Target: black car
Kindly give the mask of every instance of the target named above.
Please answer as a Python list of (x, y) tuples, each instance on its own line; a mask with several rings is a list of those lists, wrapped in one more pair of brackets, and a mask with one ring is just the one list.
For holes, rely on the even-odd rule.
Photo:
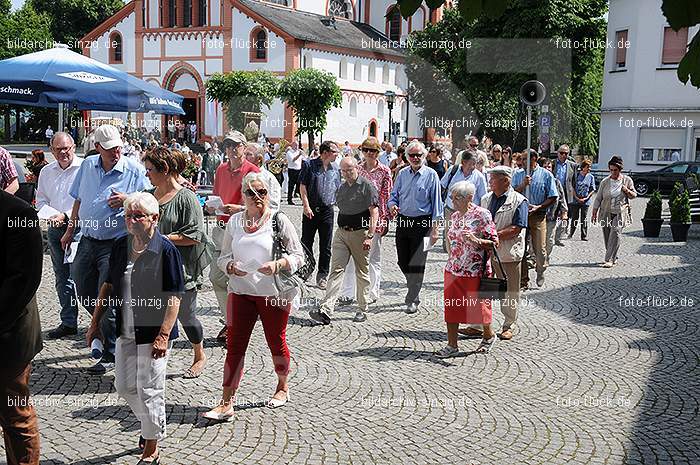
[(661, 194), (670, 194), (676, 182), (685, 183), (686, 178), (692, 174), (700, 174), (700, 162), (676, 162), (657, 170), (645, 172), (631, 172), (630, 176), (634, 182), (635, 188), (638, 194), (643, 196), (648, 195), (655, 190), (659, 190)]

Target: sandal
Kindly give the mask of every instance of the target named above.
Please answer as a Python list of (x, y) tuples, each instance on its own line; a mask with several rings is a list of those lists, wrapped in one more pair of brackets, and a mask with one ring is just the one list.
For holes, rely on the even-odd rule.
[(479, 353), (488, 354), (491, 350), (497, 339), (495, 335), (488, 339), (482, 339), (482, 340), (479, 345), (475, 351), (475, 353)]
[(439, 358), (450, 358), (456, 356), (459, 352), (458, 348), (450, 347), (452, 346), (447, 345), (447, 346), (440, 350), (436, 352), (435, 351), (435, 356)]
[(217, 338), (216, 336), (217, 341), (221, 342), (226, 343), (227, 339), (227, 326), (224, 326), (220, 332), (218, 333)]
[(193, 366), (189, 368), (184, 372), (183, 377), (185, 379), (194, 379), (200, 377), (203, 372), (204, 368), (206, 365), (206, 363), (202, 364), (202, 366), (197, 370), (193, 369), (194, 365), (196, 365), (196, 362)]

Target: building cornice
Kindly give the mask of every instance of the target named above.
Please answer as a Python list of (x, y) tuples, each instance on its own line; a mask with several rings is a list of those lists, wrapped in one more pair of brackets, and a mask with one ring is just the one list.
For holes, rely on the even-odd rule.
[(88, 42), (94, 40), (110, 30), (113, 27), (128, 16), (135, 11), (135, 2), (132, 1), (128, 3), (121, 9), (114, 14), (85, 35), (80, 41)]
[(654, 107), (615, 107), (611, 108), (601, 108), (601, 113), (666, 113), (689, 112), (700, 112), (700, 107), (674, 107), (670, 108)]

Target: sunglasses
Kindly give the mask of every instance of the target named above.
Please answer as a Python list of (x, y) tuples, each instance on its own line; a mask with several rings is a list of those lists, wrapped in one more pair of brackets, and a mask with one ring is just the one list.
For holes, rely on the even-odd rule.
[(411, 158), (420, 158), (422, 156), (421, 153), (408, 153), (407, 156)]
[(263, 197), (267, 196), (268, 192), (266, 189), (252, 190), (254, 189), (246, 189), (245, 194), (249, 197)]
[(378, 150), (366, 148), (362, 148), (361, 151), (364, 152), (378, 153)]
[(569, 152), (563, 151), (558, 152), (559, 154), (568, 155)]

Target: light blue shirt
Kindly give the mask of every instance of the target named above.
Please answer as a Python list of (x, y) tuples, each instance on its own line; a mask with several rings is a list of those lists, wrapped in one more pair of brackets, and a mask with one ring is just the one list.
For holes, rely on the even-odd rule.
[[(527, 188), (521, 193), (528, 198), (530, 205), (539, 205), (543, 203), (550, 197), (558, 197), (558, 193), (554, 177), (550, 171), (539, 166), (537, 166), (534, 171), (531, 171), (531, 183), (529, 187), (529, 196), (527, 195)], [(515, 188), (522, 184), (527, 172), (523, 169), (517, 169), (513, 175), (512, 184)]]
[(398, 174), (388, 202), (389, 207), (395, 205), (399, 207), (401, 215), (412, 217), (431, 215), (433, 220), (443, 217), (444, 209), (441, 193), (439, 177), (435, 171), (423, 164), (418, 171), (414, 172), (410, 166), (403, 168)]
[(139, 163), (123, 155), (112, 169), (106, 173), (103, 169), (99, 155), (93, 155), (86, 158), (82, 164), (70, 189), (69, 194), (75, 199), (80, 201), (79, 216), (79, 226), (83, 234), (94, 239), (102, 240), (118, 238), (126, 234), (123, 208), (110, 208), (107, 202), (113, 191), (129, 194), (152, 187), (145, 175), (145, 168)]
[(397, 158), (397, 154), (393, 152), (389, 152), (383, 151), (378, 158), (378, 161), (384, 165), (388, 167), (390, 165), (391, 161)]
[(562, 186), (566, 186), (566, 176), (567, 178), (568, 165), (566, 161), (562, 163), (557, 158), (555, 166), (557, 179), (561, 182)]
[(479, 170), (475, 169), (466, 177), (460, 165), (450, 181), (450, 176), (452, 172), (452, 168), (447, 170), (441, 181), (441, 186), (448, 190), (448, 193), (445, 205), (449, 208), (454, 210), (452, 200), (449, 194), (449, 189), (455, 184), (460, 181), (465, 181), (470, 182), (475, 185), (475, 194), (472, 202), (476, 205), (480, 205), (481, 198), (486, 194), (486, 178)]

